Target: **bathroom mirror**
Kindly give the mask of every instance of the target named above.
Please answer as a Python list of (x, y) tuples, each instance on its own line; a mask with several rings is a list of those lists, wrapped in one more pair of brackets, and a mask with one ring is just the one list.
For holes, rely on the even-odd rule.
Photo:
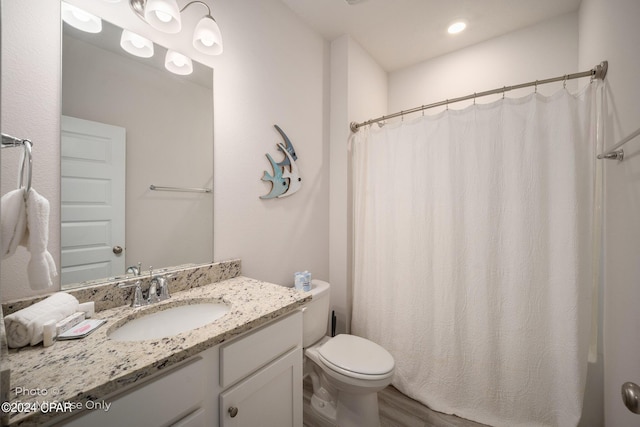
[[(95, 34), (83, 32), (63, 23), (62, 60), (61, 215), (61, 282), (63, 290), (86, 285), (85, 281), (124, 276), (127, 267), (141, 262), (143, 269), (212, 262), (213, 258), (213, 196), (211, 192), (190, 191), (196, 189), (213, 189), (213, 69), (193, 61), (193, 73), (187, 76), (173, 74), (165, 68), (164, 61), (167, 50), (155, 43), (153, 58), (139, 58), (124, 51), (120, 46), (121, 29), (103, 20), (102, 32)], [(175, 191), (160, 191), (149, 189), (153, 186), (179, 189)]]

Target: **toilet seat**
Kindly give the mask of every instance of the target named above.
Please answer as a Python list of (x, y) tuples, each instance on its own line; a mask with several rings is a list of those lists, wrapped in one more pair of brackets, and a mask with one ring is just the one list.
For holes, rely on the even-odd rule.
[(377, 380), (386, 378), (390, 376), (394, 370), (395, 364), (394, 360), (390, 353), (382, 347), (371, 341), (357, 336), (340, 334), (332, 338), (322, 345), (318, 350), (318, 354), (321, 361), (330, 369), (343, 375), (354, 378), (369, 380)]

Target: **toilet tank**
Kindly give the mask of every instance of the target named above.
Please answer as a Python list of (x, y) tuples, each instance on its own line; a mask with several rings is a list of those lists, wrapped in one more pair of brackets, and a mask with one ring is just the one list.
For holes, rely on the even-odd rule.
[(327, 333), (329, 315), (330, 297), (330, 286), (327, 282), (319, 280), (312, 280), (311, 287), (312, 300), (305, 305), (303, 313), (303, 347), (306, 348), (323, 338)]

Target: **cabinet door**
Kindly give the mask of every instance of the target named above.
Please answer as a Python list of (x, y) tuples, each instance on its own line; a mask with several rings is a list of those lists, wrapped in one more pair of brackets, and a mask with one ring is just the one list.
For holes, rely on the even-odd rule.
[(220, 427), (298, 427), (302, 425), (302, 348), (296, 348), (252, 375), (220, 395)]

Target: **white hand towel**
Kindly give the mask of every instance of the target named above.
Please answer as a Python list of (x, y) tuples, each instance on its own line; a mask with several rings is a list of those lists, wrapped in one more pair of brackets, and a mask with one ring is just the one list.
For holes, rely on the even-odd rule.
[(9, 192), (0, 199), (2, 214), (0, 224), (0, 240), (2, 247), (2, 260), (14, 254), (17, 247), (23, 239), (26, 232), (26, 211), (24, 199), (24, 189), (18, 189)]
[(30, 189), (26, 204), (27, 231), (23, 237), (21, 244), (25, 246), (31, 254), (31, 257), (27, 267), (28, 278), (31, 288), (35, 290), (43, 290), (53, 285), (53, 279), (57, 274), (56, 266), (52, 256), (47, 250), (48, 236), (49, 213), (50, 209), (48, 200), (37, 193), (34, 189)]
[(69, 294), (62, 292), (58, 292), (45, 299), (26, 308), (11, 314), (4, 317), (8, 346), (11, 348), (16, 348), (28, 345), (35, 345), (42, 341), (43, 337), (43, 325), (51, 320), (59, 321), (76, 312), (79, 304), (76, 298)]

